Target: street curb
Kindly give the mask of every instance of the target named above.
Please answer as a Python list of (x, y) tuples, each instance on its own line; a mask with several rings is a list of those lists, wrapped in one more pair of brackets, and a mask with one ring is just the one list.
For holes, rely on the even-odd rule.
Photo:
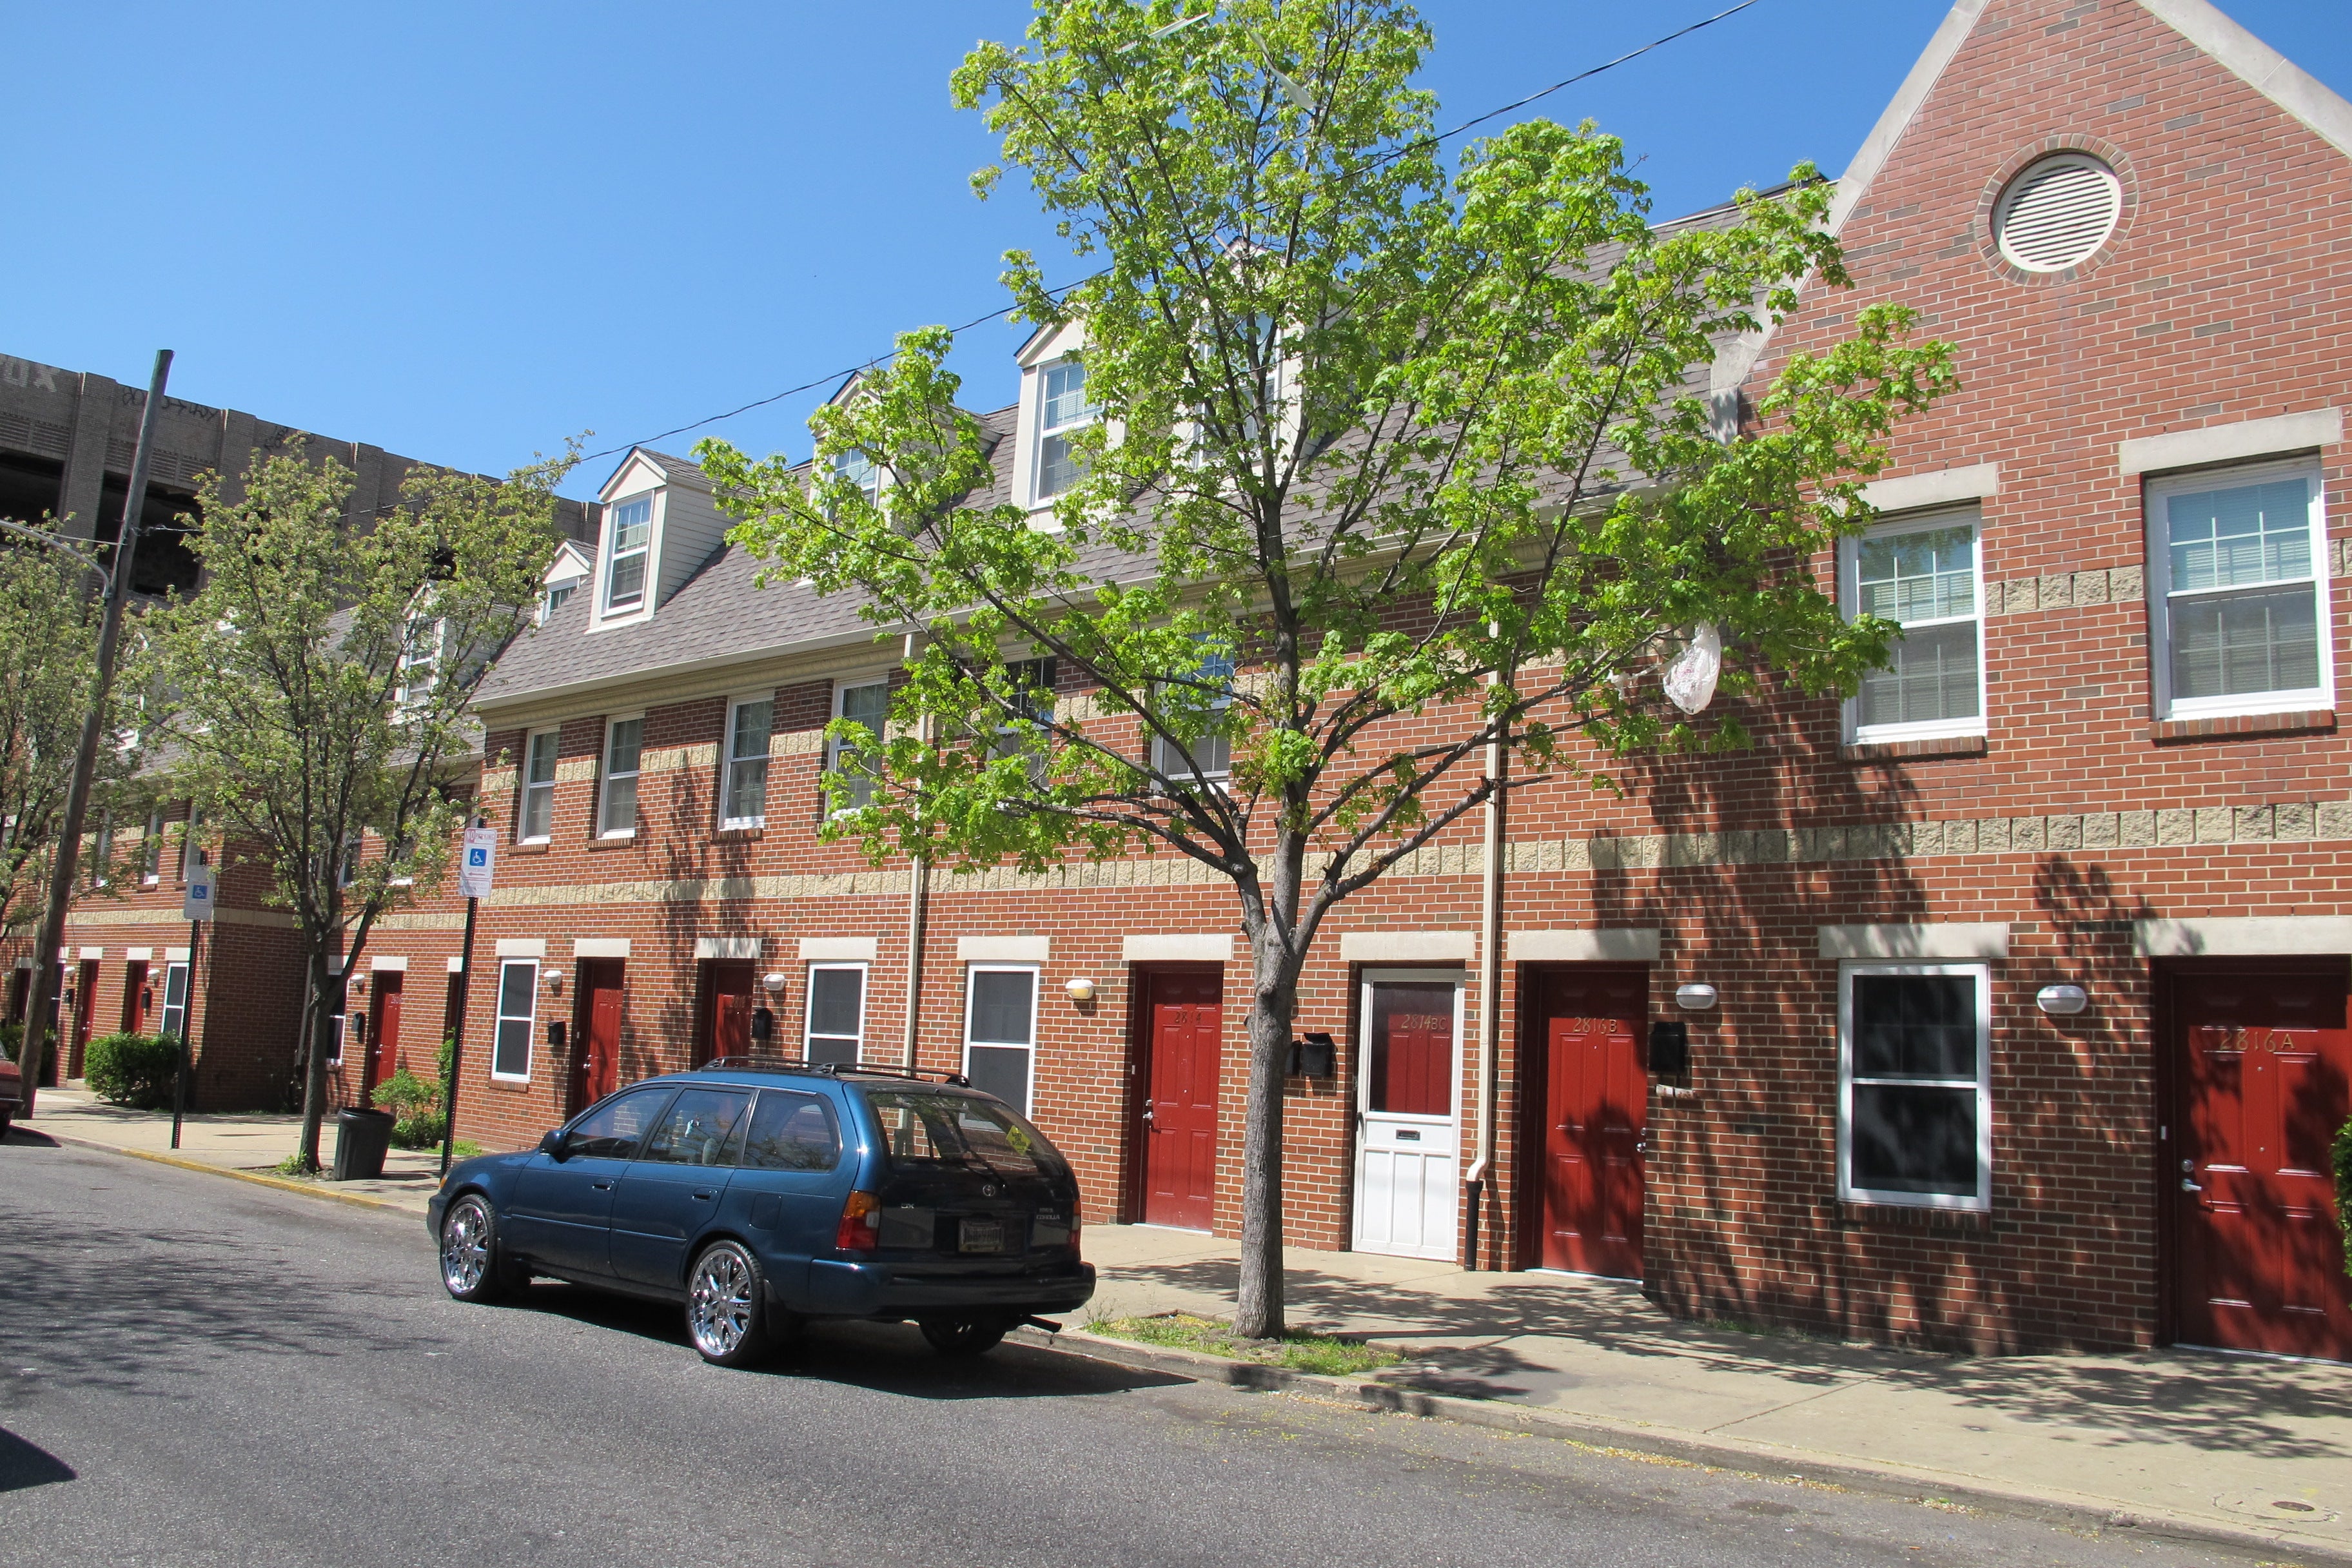
[(1067, 1330), (1055, 1335), (1024, 1327), (1007, 1336), (1022, 1343), (1137, 1369), (1157, 1371), (1253, 1392), (1285, 1393), (1371, 1412), (1441, 1420), (1564, 1440), (1589, 1447), (1661, 1458), (1697, 1466), (1833, 1486), (1916, 1503), (1954, 1503), (2073, 1529), (2168, 1538), (2273, 1552), (2282, 1549), (2352, 1564), (2352, 1549), (2286, 1531), (2270, 1532), (2162, 1510), (2146, 1513), (2080, 1494), (2000, 1487), (1976, 1478), (1889, 1463), (1819, 1457), (1800, 1449), (1580, 1415), (1569, 1415), (1505, 1401), (1436, 1394), (1398, 1385), (1301, 1372)]
[(27, 1129), (63, 1144), (138, 1159), (188, 1171), (222, 1176), (345, 1205), (416, 1215), (421, 1212), (407, 1205), (371, 1195), (334, 1191), (297, 1180), (214, 1164), (173, 1155), (126, 1147), (26, 1125)]

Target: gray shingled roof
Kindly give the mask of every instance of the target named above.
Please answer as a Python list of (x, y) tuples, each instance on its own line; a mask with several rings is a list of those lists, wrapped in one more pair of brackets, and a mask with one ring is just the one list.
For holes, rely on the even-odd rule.
[[(738, 545), (728, 544), (709, 557), (645, 622), (590, 634), (591, 594), (576, 593), (540, 627), (526, 631), (493, 669), (477, 699), (478, 706), (492, 707), (658, 672), (772, 656), (790, 650), (867, 642), (879, 629), (861, 617), (862, 594), (819, 595), (813, 589), (781, 582), (761, 589), (755, 581), (761, 563)], [(992, 446), (992, 487), (976, 504), (993, 506), (1010, 502), (1017, 405), (976, 416)], [(1087, 552), (1078, 564), (1090, 577), (1129, 576), (1147, 564), (1105, 548)], [(709, 492), (713, 483), (698, 464), (640, 447), (676, 479)], [(1698, 226), (1727, 226), (1738, 220), (1737, 208), (1728, 205), (1657, 225), (1660, 232)], [(1631, 466), (1613, 448), (1602, 454), (1602, 464), (1622, 472)], [(1707, 367), (1698, 367), (1694, 390), (1705, 393)], [(1614, 247), (1591, 264), (1599, 271), (1614, 259)]]

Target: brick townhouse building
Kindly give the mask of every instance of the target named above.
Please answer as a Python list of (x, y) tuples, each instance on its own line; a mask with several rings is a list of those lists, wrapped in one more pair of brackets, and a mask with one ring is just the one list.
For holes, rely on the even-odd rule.
[[(79, 1077), (89, 1039), (119, 1030), (185, 1032), (194, 1046), (194, 1102), (209, 1109), (275, 1108), (294, 1091), (303, 978), (292, 917), (268, 900), (267, 877), (205, 834), (184, 799), (139, 799), (135, 787), (124, 805), (95, 812), (84, 842), (85, 886), (68, 919), (58, 988), (60, 1052), (46, 1060), (46, 1073)], [(0, 355), (0, 516), (33, 523), (50, 516), (66, 534), (109, 542), (120, 536), (132, 451), (147, 394), (100, 376)], [(201, 476), (217, 471), (231, 487), (254, 462), (301, 441), (313, 460), (331, 457), (353, 473), (349, 515), (360, 521), (395, 502), (403, 480), (418, 461), (365, 443), (331, 440), (249, 414), (168, 397), (160, 426), (133, 588), (141, 598), (197, 584), (198, 565), (182, 538), (180, 520), (194, 513)], [(547, 572), (548, 597), (558, 599), (578, 583), (596, 526), (593, 508), (564, 500), (555, 519), (563, 541)], [(196, 942), (181, 917), (187, 868), (207, 854), (220, 868), (217, 922)], [(35, 958), (26, 934), (0, 944), (0, 1017), (22, 1021)], [(417, 1068), (430, 1069), (438, 1015), (420, 1025), (412, 1052)], [(338, 1089), (355, 1098), (374, 1064), (355, 1058), (338, 1072)], [(438, 906), (392, 915), (394, 924), (436, 930), (447, 918)], [(457, 763), (468, 778), (479, 770), (478, 756)], [(359, 1028), (373, 1040), (369, 1013)]]
[[(2190, 1342), (2352, 1359), (2352, 1315), (2326, 1180), (2326, 1140), (2352, 1110), (2352, 893), (2335, 869), (2352, 833), (2333, 670), (2347, 648), (2344, 409), (2352, 379), (2352, 109), (2201, 0), (1961, 0), (1842, 177), (1833, 218), (1856, 283), (1718, 360), (1710, 389), (1727, 420), (1744, 414), (1790, 352), (1831, 342), (1864, 303), (1901, 300), (1957, 348), (1963, 389), (1900, 430), (1871, 533), (1813, 565), (1846, 603), (1905, 623), (1897, 660), (1847, 702), (1768, 695), (1740, 703), (1755, 750), (1622, 766), (1623, 799), (1542, 784), (1423, 850), (1328, 924), (1302, 991), (1297, 1027), (1339, 1042), (1328, 1068), (1288, 1079), (1287, 1237), (1296, 1244), (1633, 1278), (1670, 1308), (1890, 1341), (2005, 1350)], [(842, 604), (784, 583), (761, 589), (693, 464), (638, 449), (610, 477), (585, 582), (500, 661), (478, 703), (488, 731), (480, 800), (506, 837), (468, 999), (461, 1132), (514, 1147), (620, 1082), (751, 1047), (961, 1071), (1027, 1108), (1078, 1166), (1091, 1218), (1236, 1231), (1244, 969), (1231, 893), (1171, 857), (1020, 872), (868, 864), (818, 835), (830, 719), (879, 714), (899, 651)], [(1019, 401), (990, 415), (999, 500), (1039, 503), (1075, 362), (1045, 335), (1023, 349)], [(458, 912), (445, 901), (370, 942), (413, 1020), (444, 1008)]]

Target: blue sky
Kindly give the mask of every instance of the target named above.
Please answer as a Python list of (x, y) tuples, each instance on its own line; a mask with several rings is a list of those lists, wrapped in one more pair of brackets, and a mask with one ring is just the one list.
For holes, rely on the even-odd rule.
[[(0, 352), (143, 383), (154, 347), (175, 348), (174, 394), (439, 462), (499, 472), (587, 428), (598, 447), (638, 439), (871, 357), (908, 325), (966, 321), (999, 303), (998, 256), (1015, 244), (1055, 257), (1051, 231), (1013, 184), (983, 205), (964, 183), (993, 153), (982, 125), (948, 107), (946, 76), (976, 37), (1016, 37), (1025, 0), (888, 0), (883, 5), (520, 3), (314, 6), (110, 3), (0, 6), (0, 56), (18, 63), (1, 107), (14, 221), (0, 275)], [(1748, 10), (1527, 110), (1600, 121), (1640, 156), (1661, 216), (1705, 206), (1808, 158), (1841, 169), (1943, 16), (1948, 0), (1761, 0)], [(1730, 0), (1425, 0), (1438, 43), (1426, 74), (1452, 124), (1721, 9)], [(2341, 0), (2224, 0), (2232, 16), (2339, 91), (2352, 94), (2352, 37)], [(1010, 400), (1017, 328), (993, 323), (969, 335), (956, 357), (972, 406)], [(805, 452), (809, 394), (714, 427), (747, 448)], [(567, 488), (587, 494), (611, 465), (600, 463)]]

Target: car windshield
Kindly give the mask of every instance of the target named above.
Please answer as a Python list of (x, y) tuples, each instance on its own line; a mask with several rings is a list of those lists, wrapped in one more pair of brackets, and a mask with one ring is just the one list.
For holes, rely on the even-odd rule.
[(1045, 1137), (1017, 1114), (1000, 1104), (973, 1096), (914, 1089), (868, 1089), (866, 1094), (880, 1125), (887, 1152), (894, 1164), (949, 1163), (982, 1165), (1003, 1176), (1065, 1175), (1067, 1168)]

